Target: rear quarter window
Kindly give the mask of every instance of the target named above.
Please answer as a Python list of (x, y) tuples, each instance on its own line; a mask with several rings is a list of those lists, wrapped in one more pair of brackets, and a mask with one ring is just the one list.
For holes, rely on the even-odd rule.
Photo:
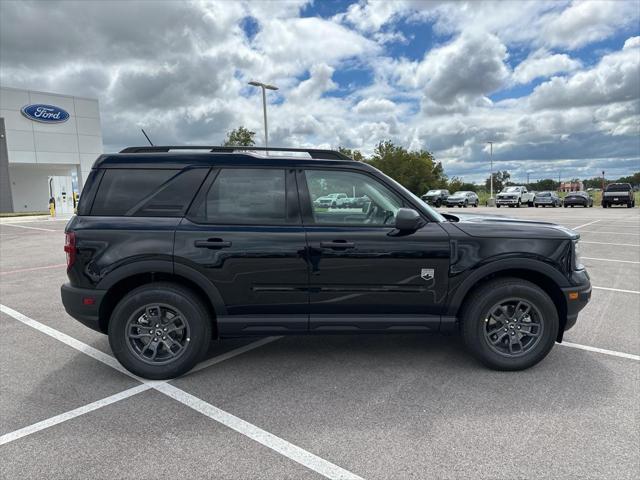
[(171, 169), (106, 169), (104, 173), (91, 210), (91, 216), (160, 216), (171, 217), (182, 216), (203, 180), (209, 169), (189, 169), (185, 170)]

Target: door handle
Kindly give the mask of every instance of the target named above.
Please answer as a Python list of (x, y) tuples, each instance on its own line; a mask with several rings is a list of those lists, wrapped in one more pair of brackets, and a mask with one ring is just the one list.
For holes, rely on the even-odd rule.
[(211, 238), (206, 240), (196, 240), (194, 243), (195, 247), (199, 248), (218, 249), (231, 247), (232, 242), (228, 241), (224, 241), (218, 238)]
[(355, 243), (351, 242), (348, 242), (344, 240), (333, 240), (335, 241), (320, 242), (320, 248), (339, 249), (348, 249), (355, 248)]

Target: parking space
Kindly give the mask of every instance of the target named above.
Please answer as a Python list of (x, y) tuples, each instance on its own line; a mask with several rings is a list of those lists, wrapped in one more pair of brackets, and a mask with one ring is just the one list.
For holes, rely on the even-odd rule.
[(0, 351), (3, 357), (1, 375), (0, 478), (89, 478), (342, 478), (636, 478), (640, 465), (636, 447), (640, 441), (638, 390), (640, 374), (640, 209), (589, 209), (479, 208), (450, 210), (455, 213), (503, 215), (562, 224), (581, 232), (583, 258), (595, 286), (592, 301), (581, 314), (578, 323), (542, 363), (524, 372), (493, 372), (482, 367), (463, 351), (458, 338), (414, 335), (289, 337), (216, 342), (209, 353), (209, 363), (173, 382), (142, 382), (122, 372), (111, 361), (107, 338), (82, 326), (65, 314), (59, 299), (59, 285), (65, 281), (63, 222), (40, 220), (0, 223), (0, 303), (6, 307), (0, 315)]

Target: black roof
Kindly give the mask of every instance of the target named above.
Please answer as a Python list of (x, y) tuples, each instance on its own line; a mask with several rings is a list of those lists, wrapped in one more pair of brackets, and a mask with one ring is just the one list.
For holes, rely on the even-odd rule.
[[(269, 148), (268, 151), (273, 153), (266, 155), (252, 153), (248, 150), (261, 151), (268, 150), (263, 147), (240, 147), (182, 146), (178, 147), (170, 146), (151, 146), (147, 147), (129, 147), (116, 154), (102, 154), (94, 163), (93, 168), (183, 168), (187, 166), (209, 166), (220, 165), (301, 167), (306, 166), (331, 165), (365, 166), (362, 162), (357, 162), (339, 152), (331, 150), (283, 148)], [(277, 152), (301, 152), (309, 154), (310, 158), (295, 156), (277, 155)]]

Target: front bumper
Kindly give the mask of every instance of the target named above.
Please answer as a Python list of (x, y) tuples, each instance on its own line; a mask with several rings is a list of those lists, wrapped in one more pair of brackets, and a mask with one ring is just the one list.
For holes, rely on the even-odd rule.
[(583, 270), (583, 274), (586, 279), (586, 283), (578, 286), (565, 288), (562, 289), (567, 308), (566, 322), (564, 327), (564, 331), (571, 329), (576, 324), (579, 312), (584, 308), (591, 299), (592, 289), (591, 283), (588, 279), (588, 274)]
[(464, 199), (460, 200), (451, 200), (447, 199), (445, 202), (447, 206), (453, 206), (464, 205), (465, 201)]
[(75, 287), (66, 282), (61, 287), (61, 294), (62, 302), (67, 313), (72, 317), (88, 327), (102, 333), (107, 333), (100, 327), (99, 316), (100, 305), (106, 293), (104, 290), (84, 289)]
[(512, 199), (496, 198), (496, 204), (505, 205), (513, 205), (518, 203), (518, 199)]

